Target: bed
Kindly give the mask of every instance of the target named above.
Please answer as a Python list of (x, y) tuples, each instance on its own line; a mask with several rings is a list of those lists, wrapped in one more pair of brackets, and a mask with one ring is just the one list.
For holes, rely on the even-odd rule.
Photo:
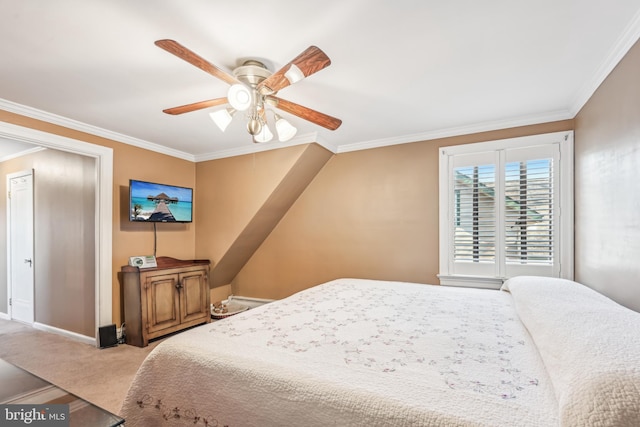
[(128, 426), (435, 426), (640, 426), (640, 315), (577, 283), (560, 279), (520, 277), (508, 280), (501, 291), (358, 279), (340, 279), (325, 283), (288, 297), (176, 335), (159, 344), (143, 363), (133, 381), (121, 411)]

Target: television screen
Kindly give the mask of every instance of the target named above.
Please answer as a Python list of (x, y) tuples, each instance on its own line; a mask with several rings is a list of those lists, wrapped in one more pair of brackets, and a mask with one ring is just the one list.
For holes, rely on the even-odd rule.
[(130, 180), (130, 196), (129, 215), (130, 221), (151, 222), (181, 222), (179, 223), (192, 222), (193, 213), (192, 204), (193, 190), (189, 188), (149, 182), (134, 180)]

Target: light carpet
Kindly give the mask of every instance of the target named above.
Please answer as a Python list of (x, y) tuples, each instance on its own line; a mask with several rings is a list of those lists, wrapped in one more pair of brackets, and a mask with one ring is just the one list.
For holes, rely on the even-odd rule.
[(135, 373), (145, 358), (158, 342), (155, 342), (144, 348), (127, 345), (123, 345), (102, 349), (53, 333), (41, 331), (17, 322), (0, 319), (0, 358), (26, 370), (75, 395), (113, 413), (118, 414)]

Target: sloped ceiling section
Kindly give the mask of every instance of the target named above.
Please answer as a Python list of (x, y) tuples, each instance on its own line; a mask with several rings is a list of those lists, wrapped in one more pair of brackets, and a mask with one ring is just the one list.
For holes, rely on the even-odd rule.
[[(237, 231), (226, 234), (231, 237), (229, 245), (216, 256), (208, 257), (214, 260), (211, 274), (210, 287), (216, 287), (229, 284), (240, 271), (303, 192), (332, 156), (331, 152), (316, 144), (308, 144), (301, 152), (292, 164), (282, 162), (289, 170), (281, 171), (282, 177), (279, 181), (270, 183), (270, 189), (261, 189), (265, 195), (263, 203), (256, 207), (247, 206), (243, 215), (239, 214), (234, 216), (246, 218), (242, 224), (236, 224)], [(255, 209), (253, 215), (246, 216), (246, 209)], [(244, 197), (236, 192), (228, 194), (231, 197)], [(226, 215), (234, 215), (234, 209), (229, 209)], [(201, 187), (206, 191), (207, 183)], [(229, 205), (233, 204), (233, 200), (228, 200)]]

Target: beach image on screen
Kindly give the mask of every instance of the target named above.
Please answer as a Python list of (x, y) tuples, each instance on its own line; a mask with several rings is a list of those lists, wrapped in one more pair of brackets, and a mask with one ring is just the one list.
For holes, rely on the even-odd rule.
[(192, 189), (162, 184), (131, 180), (130, 183), (130, 221), (167, 222), (192, 222)]

